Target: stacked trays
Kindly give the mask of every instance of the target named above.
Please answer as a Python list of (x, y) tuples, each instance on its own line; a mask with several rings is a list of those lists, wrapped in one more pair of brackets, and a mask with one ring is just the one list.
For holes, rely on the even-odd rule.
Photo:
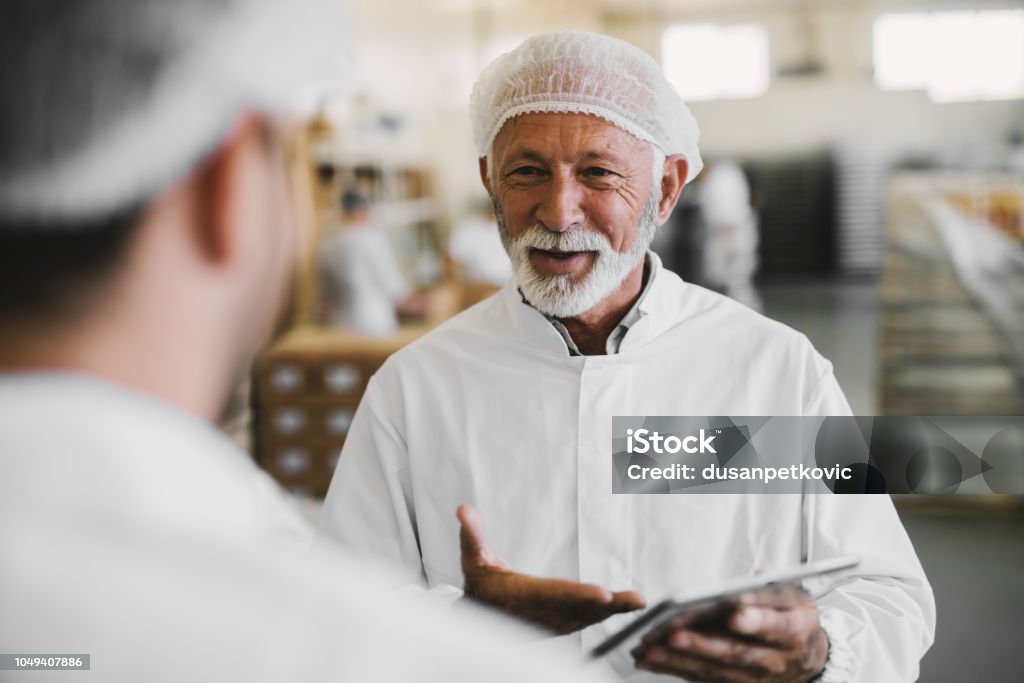
[(418, 335), (415, 331), (379, 340), (363, 338), (334, 331), (309, 328), (294, 331), (259, 361), (256, 369), (253, 398), (256, 454), (258, 462), (287, 489), (300, 496), (321, 497), (325, 495), (354, 415), (371, 376), (392, 353)]
[[(882, 310), (880, 335), (881, 353), (881, 406), (883, 414), (950, 415), (1003, 415), (1024, 413), (1021, 380), (1009, 338), (985, 306), (964, 285), (939, 232), (913, 199), (892, 197), (889, 208), (888, 241), (881, 285)], [(1005, 284), (1009, 287), (1022, 285), (1014, 281)]]

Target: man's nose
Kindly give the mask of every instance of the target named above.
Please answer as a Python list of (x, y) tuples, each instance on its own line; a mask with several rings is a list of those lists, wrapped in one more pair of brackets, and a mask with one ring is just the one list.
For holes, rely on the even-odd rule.
[(536, 219), (552, 232), (564, 232), (575, 226), (584, 224), (584, 216), (581, 206), (583, 197), (582, 189), (572, 175), (553, 174), (552, 178), (545, 188), (544, 195), (536, 211)]

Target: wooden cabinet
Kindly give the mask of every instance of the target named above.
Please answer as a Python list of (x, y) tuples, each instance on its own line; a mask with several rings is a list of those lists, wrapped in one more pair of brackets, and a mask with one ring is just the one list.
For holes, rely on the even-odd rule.
[(286, 488), (299, 495), (319, 498), (325, 495), (351, 423), (370, 378), (390, 355), (425, 332), (429, 326), (404, 326), (392, 337), (373, 339), (310, 326), (296, 328), (259, 360), (255, 369), (253, 385), (253, 416), (256, 460)]

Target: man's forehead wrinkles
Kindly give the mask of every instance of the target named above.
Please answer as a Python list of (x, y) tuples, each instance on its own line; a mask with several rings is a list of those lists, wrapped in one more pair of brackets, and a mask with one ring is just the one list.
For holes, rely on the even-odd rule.
[(579, 157), (586, 160), (593, 160), (606, 161), (621, 162), (626, 160), (628, 156), (623, 154), (618, 151), (613, 149), (606, 148), (604, 149), (591, 149), (584, 152)]
[(615, 149), (616, 145), (609, 143), (584, 147), (581, 151), (560, 149), (549, 152), (542, 151), (533, 147), (521, 146), (514, 143), (504, 156), (506, 163), (523, 160), (531, 160), (546, 163), (552, 163), (584, 161), (605, 161), (623, 163), (628, 162), (635, 150)]
[(534, 148), (518, 146), (513, 144), (512, 148), (506, 153), (506, 158), (511, 160), (526, 159), (541, 161), (547, 161), (549, 157)]

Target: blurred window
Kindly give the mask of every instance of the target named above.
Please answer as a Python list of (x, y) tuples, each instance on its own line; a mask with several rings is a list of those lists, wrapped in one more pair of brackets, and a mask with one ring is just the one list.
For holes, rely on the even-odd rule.
[(1023, 98), (1024, 94), (1024, 9), (951, 11), (883, 14), (874, 23), (874, 67), (876, 84), (884, 90), (923, 89), (934, 102), (955, 102)]
[(687, 101), (744, 98), (759, 96), (768, 88), (770, 77), (769, 41), (765, 29), (757, 25), (680, 24), (668, 27), (662, 35), (662, 64), (668, 80), (673, 84), (683, 99)]

